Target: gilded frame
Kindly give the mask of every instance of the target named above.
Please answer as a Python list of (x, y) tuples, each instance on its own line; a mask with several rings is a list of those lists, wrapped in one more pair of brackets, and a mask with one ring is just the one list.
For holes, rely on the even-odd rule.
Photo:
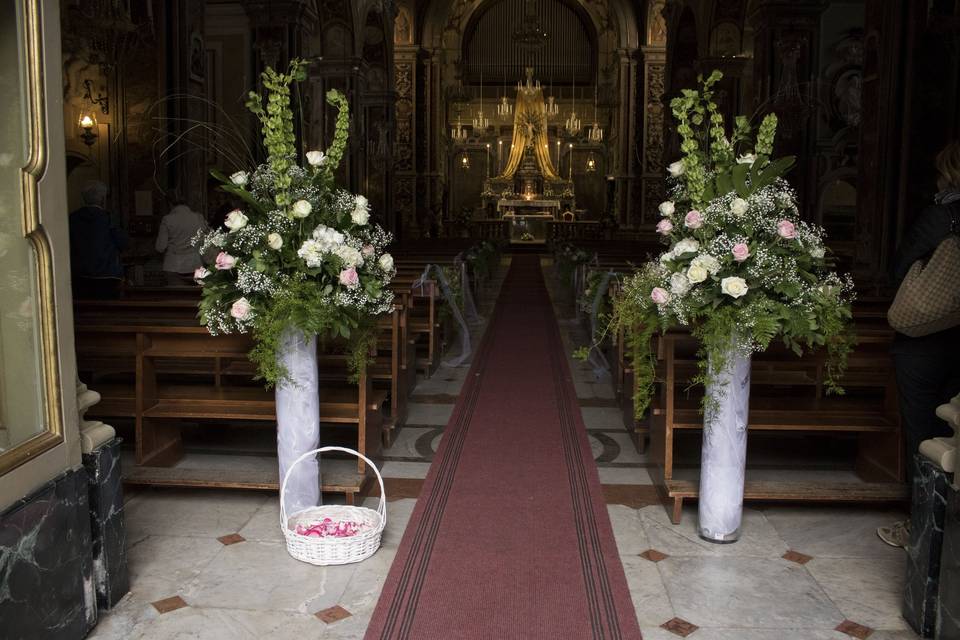
[(40, 222), (38, 183), (46, 168), (47, 160), (47, 140), (40, 3), (33, 0), (20, 0), (23, 21), (22, 26), (26, 71), (25, 75), (29, 153), (27, 161), (21, 172), (22, 227), (24, 236), (32, 245), (35, 253), (42, 366), (45, 429), (27, 440), (0, 454), (0, 477), (58, 445), (64, 441), (54, 279), (51, 243)]

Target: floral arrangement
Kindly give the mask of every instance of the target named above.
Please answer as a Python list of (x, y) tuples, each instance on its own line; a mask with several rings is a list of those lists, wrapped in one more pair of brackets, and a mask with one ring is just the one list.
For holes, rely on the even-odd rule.
[(594, 256), (583, 249), (569, 242), (563, 242), (556, 245), (554, 249), (554, 255), (558, 277), (562, 283), (569, 283), (575, 271), (579, 266), (590, 262)]
[(624, 281), (623, 293), (615, 303), (608, 330), (625, 329), (629, 335), (636, 379), (635, 408), (639, 417), (650, 403), (654, 373), (649, 341), (654, 332), (687, 325), (700, 343), (699, 373), (694, 383), (708, 383), (711, 370), (722, 371), (731, 348), (743, 353), (764, 351), (776, 337), (800, 356), (806, 349), (825, 348), (827, 352), (826, 384), (828, 392), (843, 393), (838, 383), (854, 340), (850, 328), (853, 282), (832, 272), (833, 261), (824, 242), (824, 229), (800, 220), (795, 194), (783, 176), (795, 162), (793, 158), (772, 159), (777, 123), (775, 114), (765, 116), (753, 141), (747, 118), (738, 116), (729, 138), (711, 88), (723, 76), (716, 70), (705, 80), (701, 77), (701, 90), (686, 90), (670, 104), (681, 136), (683, 157), (669, 166), (671, 199), (659, 205), (662, 217), (655, 228), (670, 248)]
[(262, 75), (267, 104), (252, 91), (246, 105), (260, 120), (267, 160), (251, 172), (239, 170), (228, 177), (213, 171), (225, 190), (243, 202), (245, 206), (228, 214), (225, 224), (228, 230), (199, 234), (194, 243), (204, 255), (217, 255), (212, 264), (196, 270), (195, 279), (202, 287), (199, 318), (212, 334), (252, 332), (257, 342), (250, 356), (267, 385), (277, 384), (286, 374), (276, 359), (281, 333), (291, 327), (310, 335), (345, 338), (352, 347), (354, 373), (368, 352), (375, 332), (375, 316), (390, 310), (393, 296), (388, 286), (395, 272), (392, 256), (383, 250), (392, 240), (391, 235), (370, 221), (370, 208), (366, 198), (335, 188), (334, 173), (346, 150), (349, 131), (349, 109), (346, 97), (332, 89), (327, 95), (327, 102), (339, 110), (333, 143), (326, 151), (307, 151), (304, 166), (299, 165), (290, 99), (290, 84), (305, 79), (307, 62), (294, 59), (285, 75), (268, 68)]

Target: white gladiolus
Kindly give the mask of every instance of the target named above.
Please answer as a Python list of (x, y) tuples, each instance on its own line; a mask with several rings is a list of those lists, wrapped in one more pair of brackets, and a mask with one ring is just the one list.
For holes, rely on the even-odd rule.
[(682, 161), (677, 161), (670, 164), (667, 168), (668, 172), (671, 177), (678, 177), (684, 174), (684, 165)]
[(738, 157), (737, 162), (739, 164), (750, 164), (750, 165), (754, 164), (757, 158), (754, 153), (748, 153), (742, 155)]
[(360, 251), (347, 245), (342, 245), (334, 249), (332, 253), (340, 258), (344, 264), (344, 268), (348, 269), (359, 265), (363, 263), (363, 257)]
[(240, 210), (234, 210), (229, 213), (223, 224), (232, 232), (238, 231), (247, 225), (248, 219)]
[(293, 204), (293, 217), (302, 219), (307, 217), (312, 211), (312, 206), (308, 200), (299, 200)]
[(705, 281), (709, 275), (708, 271), (704, 266), (691, 264), (691, 265), (687, 271), (686, 276), (690, 283), (696, 284)]
[(387, 272), (392, 272), (394, 268), (394, 260), (391, 254), (385, 253), (379, 258), (378, 263), (381, 269)]
[(700, 246), (697, 240), (689, 238), (678, 241), (671, 251), (677, 256), (680, 256), (687, 253), (694, 253), (698, 251)]
[(745, 214), (749, 209), (749, 205), (747, 201), (741, 198), (735, 198), (731, 203), (730, 209), (733, 214), (737, 216), (741, 216)]
[(681, 273), (673, 273), (670, 280), (671, 286), (671, 292), (676, 295), (683, 295), (690, 289), (691, 284), (687, 276)]
[(274, 250), (278, 250), (282, 248), (283, 244), (283, 240), (282, 236), (278, 233), (275, 232), (268, 235), (267, 242), (269, 247)]
[(734, 298), (738, 298), (744, 296), (748, 291), (748, 286), (743, 278), (730, 276), (722, 279), (721, 282), (721, 292)]
[(231, 183), (237, 186), (246, 186), (248, 182), (249, 178), (249, 174), (244, 171), (237, 171), (231, 175), (229, 179)]
[(308, 151), (306, 155), (307, 162), (312, 166), (317, 167), (322, 166), (326, 163), (327, 159), (324, 153), (320, 151)]
[(323, 250), (321, 243), (316, 240), (308, 239), (302, 245), (298, 252), (298, 256), (303, 259), (307, 266), (311, 268), (320, 267), (327, 252)]
[(663, 216), (668, 217), (673, 215), (675, 211), (675, 203), (672, 201), (663, 201), (659, 206), (659, 211)]
[(320, 224), (312, 233), (313, 238), (318, 244), (322, 252), (331, 252), (337, 247), (343, 244), (345, 238), (343, 234), (332, 228)]
[(711, 274), (715, 274), (719, 271), (721, 266), (718, 260), (714, 256), (707, 254), (700, 254), (692, 260), (691, 265), (698, 265), (704, 267)]

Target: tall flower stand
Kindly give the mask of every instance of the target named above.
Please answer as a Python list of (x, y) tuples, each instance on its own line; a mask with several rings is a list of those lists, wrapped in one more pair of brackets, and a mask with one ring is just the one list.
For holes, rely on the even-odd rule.
[(287, 329), (281, 337), (278, 361), (287, 372), (287, 378), (277, 384), (275, 392), (277, 423), (277, 440), (280, 478), (288, 478), (284, 506), (291, 513), (317, 506), (320, 502), (321, 485), (319, 463), (315, 458), (293, 465), (301, 455), (317, 448), (319, 443), (319, 393), (317, 347), (316, 335), (306, 336), (296, 329)]
[(718, 543), (731, 543), (739, 539), (741, 531), (745, 476), (751, 361), (750, 353), (740, 353), (738, 349), (732, 347), (720, 372), (712, 361), (709, 365), (711, 380), (706, 389), (708, 400), (705, 412), (701, 465), (698, 534), (706, 540)]

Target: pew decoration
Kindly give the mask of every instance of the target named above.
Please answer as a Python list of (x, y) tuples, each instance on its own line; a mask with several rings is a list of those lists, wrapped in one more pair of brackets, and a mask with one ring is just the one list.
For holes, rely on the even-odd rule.
[(827, 349), (826, 385), (829, 392), (842, 393), (839, 383), (854, 341), (851, 326), (852, 280), (833, 271), (834, 261), (824, 243), (825, 232), (821, 227), (799, 220), (795, 193), (783, 176), (794, 165), (794, 158), (772, 158), (777, 122), (775, 114), (765, 116), (754, 139), (747, 117), (737, 117), (729, 138), (712, 89), (723, 75), (716, 70), (695, 90), (686, 90), (671, 102), (684, 157), (670, 165), (669, 200), (660, 205), (661, 218), (656, 228), (669, 249), (627, 279), (612, 312), (608, 330), (627, 330), (637, 382), (635, 406), (638, 417), (650, 404), (655, 372), (650, 346), (653, 333), (687, 325), (699, 342), (699, 372), (693, 382), (705, 385), (700, 501), (700, 535), (712, 541), (733, 541), (739, 536), (743, 498), (751, 352), (762, 352), (777, 338), (799, 356), (809, 349)]
[[(304, 451), (315, 448), (320, 437), (316, 338), (344, 340), (354, 376), (365, 364), (376, 338), (376, 315), (391, 312), (393, 295), (388, 285), (395, 273), (392, 256), (384, 250), (393, 237), (371, 221), (368, 200), (336, 187), (334, 174), (346, 150), (349, 133), (349, 106), (345, 97), (334, 89), (327, 93), (327, 102), (338, 109), (334, 139), (329, 149), (306, 152), (304, 164), (299, 164), (289, 87), (306, 78), (307, 61), (294, 59), (286, 74), (267, 68), (261, 76), (266, 96), (251, 91), (246, 107), (260, 120), (267, 161), (251, 171), (238, 171), (229, 176), (213, 171), (225, 190), (243, 204), (226, 217), (227, 231), (216, 230), (196, 237), (195, 244), (204, 255), (217, 255), (212, 264), (196, 271), (195, 278), (202, 287), (199, 317), (211, 334), (252, 333), (255, 345), (249, 355), (261, 379), (276, 389), (280, 477), (284, 477), (292, 460)], [(319, 501), (318, 464), (315, 460), (299, 466), (291, 480), (288, 509), (295, 511), (315, 505)]]

